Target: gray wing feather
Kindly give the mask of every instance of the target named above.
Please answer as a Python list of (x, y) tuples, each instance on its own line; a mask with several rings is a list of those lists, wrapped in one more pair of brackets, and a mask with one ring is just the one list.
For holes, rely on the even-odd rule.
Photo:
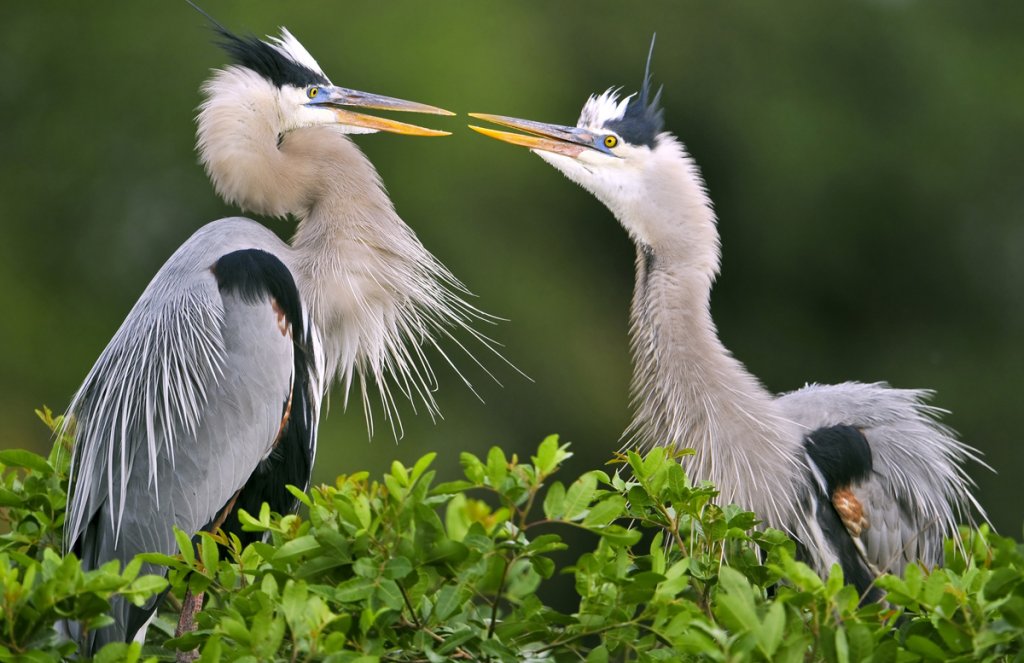
[(98, 512), (103, 511), (104, 548), (119, 549), (121, 558), (132, 550), (174, 550), (168, 522), (192, 533), (204, 525), (248, 478), (258, 461), (268, 453), (280, 423), (281, 407), (289, 394), (292, 377), (291, 344), (278, 330), (275, 314), (266, 303), (246, 303), (235, 297), (222, 298), (210, 268), (223, 254), (245, 248), (262, 248), (289, 262), (290, 248), (264, 227), (244, 219), (225, 219), (204, 226), (179, 248), (155, 276), (93, 367), (69, 408), (76, 422), (72, 485), (65, 539), (68, 546), (80, 537)]
[(927, 390), (894, 389), (883, 383), (866, 384), (849, 382), (836, 385), (811, 385), (777, 398), (785, 415), (810, 431), (823, 427), (845, 424), (860, 428), (870, 444), (873, 461), (873, 476), (853, 489), (867, 511), (870, 526), (861, 536), (869, 563), (879, 570), (900, 573), (908, 561), (921, 561), (932, 566), (942, 561), (942, 536), (954, 536), (958, 522), (972, 522), (974, 511), (984, 518), (984, 513), (972, 494), (973, 482), (962, 467), (967, 460), (982, 463), (976, 450), (958, 440), (954, 432), (936, 419), (943, 411), (925, 403), (933, 395)]

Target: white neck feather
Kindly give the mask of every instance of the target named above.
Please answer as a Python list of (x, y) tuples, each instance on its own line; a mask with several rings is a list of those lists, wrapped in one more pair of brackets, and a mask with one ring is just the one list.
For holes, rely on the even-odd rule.
[[(303, 299), (319, 335), (324, 354), (326, 385), (333, 376), (343, 384), (346, 405), (350, 389), (357, 384), (372, 435), (370, 399), (373, 384), (379, 392), (385, 416), (397, 436), (400, 432), (395, 391), (422, 402), (432, 417), (438, 411), (434, 400), (435, 376), (423, 354), (423, 346), (436, 345), (436, 338), (461, 328), (486, 344), (490, 343), (469, 325), (484, 316), (459, 296), (467, 291), (443, 265), (425, 249), (411, 229), (398, 217), (374, 167), (361, 151), (336, 125), (321, 125), (283, 130), (274, 120), (281, 120), (276, 90), (246, 69), (232, 68), (217, 73), (206, 86), (208, 96), (199, 116), (199, 153), (218, 192), (228, 201), (262, 214), (299, 218), (289, 258)], [(245, 93), (247, 103), (239, 103), (238, 94)], [(231, 94), (221, 94), (226, 86), (232, 86)]]
[(395, 211), (372, 164), (350, 140), (326, 128), (295, 131), (285, 143), (307, 142), (306, 148), (328, 152), (314, 158), (325, 164), (325, 177), (321, 180), (316, 203), (300, 222), (292, 242), (302, 293), (322, 334), (328, 373), (341, 381), (347, 395), (355, 382), (370, 420), (368, 388), (374, 383), (381, 395), (385, 416), (398, 426), (394, 388), (409, 398), (422, 401), (431, 415), (437, 412), (433, 395), (437, 380), (421, 350), (423, 345), (434, 345), (437, 337), (459, 327), (476, 336), (469, 323), (481, 316), (458, 295), (467, 290), (423, 245)]
[(722, 346), (709, 310), (710, 291), (719, 266), (719, 241), (715, 218), (696, 167), (675, 140), (663, 135), (656, 151), (661, 153), (644, 175), (658, 182), (642, 187), (643, 196), (609, 206), (638, 243), (637, 279), (631, 315), (634, 368), (633, 390), (636, 414), (628, 435), (641, 446), (663, 445), (697, 450), (685, 463), (694, 480), (712, 480), (722, 492), (722, 502), (736, 502), (765, 516), (774, 527), (786, 527), (791, 521), (792, 505), (759, 502), (778, 491), (755, 490), (771, 483), (795, 479), (800, 466), (799, 430), (780, 415), (772, 395)]

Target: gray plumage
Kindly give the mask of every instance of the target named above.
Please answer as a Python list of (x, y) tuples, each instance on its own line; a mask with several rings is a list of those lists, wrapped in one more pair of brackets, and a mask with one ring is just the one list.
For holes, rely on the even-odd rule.
[[(316, 448), (316, 429), (322, 397), (331, 381), (340, 380), (346, 402), (350, 389), (357, 389), (372, 434), (372, 394), (378, 392), (386, 421), (399, 436), (398, 397), (417, 400), (434, 415), (436, 379), (423, 351), (441, 339), (467, 334), (492, 350), (491, 342), (472, 328), (472, 322), (491, 319), (461, 299), (467, 291), (423, 245), (395, 211), (373, 166), (347, 135), (380, 131), (420, 135), (444, 135), (437, 131), (357, 113), (351, 108), (364, 107), (444, 114), (443, 109), (333, 86), (303, 46), (285, 30), (277, 40), (241, 39), (217, 28), (236, 64), (217, 71), (203, 87), (204, 99), (198, 115), (197, 149), (216, 190), (226, 200), (258, 213), (299, 220), (291, 246), (252, 220), (234, 217), (207, 224), (186, 241), (158, 272), (98, 360), (70, 405), (76, 435), (65, 545), (80, 554), (87, 570), (114, 558), (124, 563), (140, 552), (176, 553), (173, 525), (192, 535), (229, 517), (241, 504), (254, 511), (264, 499), (283, 511), (295, 506), (283, 483), (306, 486)], [(106, 642), (131, 639), (154, 607), (137, 608), (118, 599), (113, 604), (114, 625), (93, 634), (83, 646), (93, 652)]]
[(910, 560), (932, 565), (941, 562), (943, 536), (956, 536), (956, 524), (982, 511), (971, 494), (972, 482), (962, 467), (966, 461), (980, 461), (977, 453), (936, 420), (939, 411), (925, 403), (930, 392), (851, 382), (832, 386), (812, 385), (775, 397), (722, 345), (710, 313), (710, 292), (721, 262), (717, 221), (697, 166), (676, 137), (664, 131), (656, 94), (651, 102), (649, 72), (640, 94), (620, 99), (614, 89), (588, 99), (574, 128), (502, 116), (470, 113), (474, 117), (527, 133), (472, 127), (487, 136), (528, 148), (601, 200), (627, 231), (637, 248), (635, 289), (631, 312), (634, 418), (626, 434), (627, 445), (644, 449), (657, 445), (695, 448), (696, 454), (682, 461), (693, 479), (713, 481), (721, 492), (720, 501), (752, 509), (767, 523), (796, 537), (801, 556), (823, 575), (837, 562), (861, 591), (875, 599), (870, 580), (881, 571), (901, 572)]
[[(85, 567), (94, 568), (114, 558), (126, 562), (140, 552), (176, 552), (172, 524), (192, 534), (213, 520), (271, 451), (294, 380), (292, 340), (279, 331), (277, 316), (269, 300), (247, 302), (238, 296), (221, 293), (210, 267), (223, 255), (242, 249), (260, 248), (290, 263), (292, 250), (271, 232), (250, 220), (235, 217), (207, 224), (182, 245), (156, 274), (88, 375), (69, 408), (77, 423), (73, 484), (65, 530), (68, 545), (78, 542)], [(124, 638), (131, 606), (120, 600), (113, 605), (118, 626), (101, 633), (99, 644)], [(315, 423), (319, 414), (322, 368), (316, 372), (312, 409), (305, 414), (314, 433), (311, 452), (315, 454)], [(145, 572), (161, 572), (148, 564)]]

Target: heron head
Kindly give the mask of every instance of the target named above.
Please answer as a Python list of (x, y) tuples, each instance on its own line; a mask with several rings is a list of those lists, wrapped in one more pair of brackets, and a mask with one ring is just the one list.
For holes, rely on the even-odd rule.
[[(355, 168), (371, 168), (367, 160), (347, 136), (356, 133), (388, 132), (408, 135), (439, 136), (447, 133), (360, 112), (368, 108), (450, 115), (449, 111), (432, 106), (334, 86), (311, 55), (293, 35), (283, 28), (278, 38), (238, 37), (214, 22), (219, 41), (234, 63), (216, 71), (203, 86), (204, 98), (197, 117), (197, 147), (200, 159), (218, 193), (229, 203), (238, 203), (243, 209), (273, 216), (299, 215), (306, 212), (326, 181), (336, 181), (337, 170), (353, 173)], [(363, 176), (368, 182), (377, 178), (368, 171)]]
[[(278, 99), (281, 132), (318, 125), (334, 125), (345, 134), (374, 133), (380, 131), (410, 135), (433, 136), (448, 135), (449, 133), (365, 114), (353, 109), (371, 109), (453, 115), (450, 111), (424, 104), (350, 89), (333, 85), (307, 49), (286, 29), (282, 28), (280, 36), (263, 40), (253, 37), (239, 37), (219, 25), (215, 25), (222, 46), (235, 61), (237, 74), (258, 76), (265, 85), (272, 87)], [(209, 88), (208, 93), (217, 91)]]
[(621, 97), (619, 88), (612, 88), (589, 98), (584, 105), (575, 127), (549, 124), (505, 116), (475, 113), (470, 116), (524, 132), (514, 133), (471, 125), (472, 129), (491, 138), (526, 147), (611, 206), (624, 196), (643, 193), (642, 178), (662, 140), (663, 112), (660, 106), (660, 90), (650, 99), (650, 58), (649, 54), (644, 82), (639, 93)]

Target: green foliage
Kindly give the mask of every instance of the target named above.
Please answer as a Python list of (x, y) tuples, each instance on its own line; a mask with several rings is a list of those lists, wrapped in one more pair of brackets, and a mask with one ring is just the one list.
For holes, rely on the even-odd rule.
[[(58, 617), (79, 617), (92, 629), (102, 624), (106, 601), (117, 592), (139, 601), (164, 588), (161, 578), (136, 576), (142, 560), (168, 566), (172, 600), (149, 633), (147, 647), (109, 645), (96, 660), (134, 659), (142, 655), (173, 661), (174, 649), (198, 649), (201, 661), (361, 661), (536, 660), (601, 662), (614, 660), (827, 661), (1020, 660), (1024, 635), (1024, 557), (1020, 544), (982, 529), (962, 532), (963, 547), (948, 543), (945, 569), (910, 567), (903, 578), (885, 576), (877, 584), (888, 592), (888, 603), (863, 605), (836, 567), (825, 581), (793, 558), (794, 544), (780, 531), (755, 529), (755, 515), (734, 506), (718, 506), (712, 485), (693, 485), (674, 456), (664, 450), (623, 454), (619, 472), (590, 471), (566, 484), (553, 478), (571, 452), (551, 436), (526, 463), (493, 447), (485, 458), (461, 454), (464, 479), (437, 483), (430, 453), (408, 468), (397, 461), (379, 481), (357, 472), (305, 493), (293, 488), (305, 514), (241, 513), (245, 530), (266, 533), (265, 541), (242, 547), (236, 537), (203, 533), (193, 541), (179, 531), (180, 555), (142, 555), (119, 574), (116, 563), (85, 574), (72, 555), (62, 559), (54, 550), (60, 539), (65, 468), (55, 460), (7, 451), (2, 457), (3, 516), (9, 531), (0, 541), (5, 604), (0, 623), (0, 660), (53, 660), (74, 650), (49, 628)], [(196, 631), (174, 640), (175, 605), (187, 590), (207, 593)], [(557, 574), (570, 575), (579, 598), (568, 614), (551, 607), (546, 587)], [(575, 564), (563, 566), (568, 554), (563, 535), (571, 529), (586, 531), (593, 545), (571, 554)]]
[[(58, 661), (75, 651), (75, 645), (55, 630), (55, 624), (66, 618), (75, 618), (86, 630), (102, 627), (112, 621), (108, 615), (110, 598), (118, 594), (140, 605), (167, 586), (167, 581), (158, 575), (139, 575), (142, 560), (134, 560), (122, 570), (118, 562), (110, 562), (95, 570), (84, 572), (74, 555), (60, 557), (71, 441), (67, 435), (58, 435), (48, 459), (22, 450), (0, 450), (0, 593), (0, 661)], [(106, 647), (96, 656), (97, 661), (136, 660), (140, 647), (114, 644)], [(60, 432), (61, 420), (45, 409), (36, 413), (53, 432)]]

